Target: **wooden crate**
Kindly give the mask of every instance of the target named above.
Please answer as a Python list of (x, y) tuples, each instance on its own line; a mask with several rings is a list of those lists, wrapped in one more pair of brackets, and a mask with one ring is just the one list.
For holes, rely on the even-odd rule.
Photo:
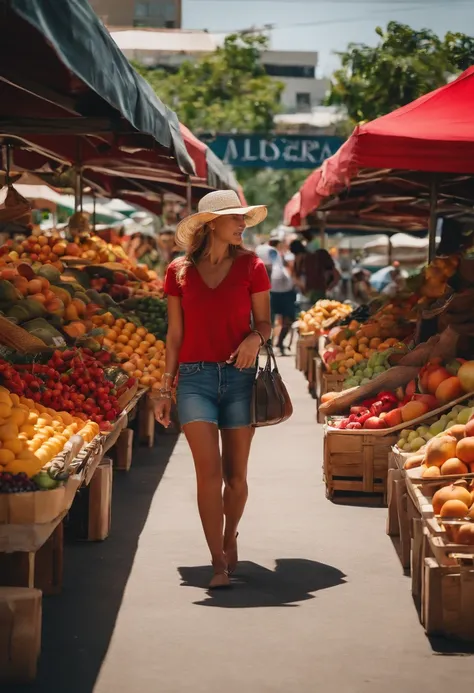
[(22, 552), (0, 553), (0, 585), (34, 588), (41, 590), (43, 594), (47, 596), (60, 593), (62, 587), (63, 565), (63, 523), (60, 522), (49, 538), (36, 552)]
[(319, 423), (324, 423), (326, 418), (324, 414), (319, 412), (319, 405), (321, 401), (321, 397), (328, 392), (341, 392), (343, 388), (343, 384), (345, 379), (345, 376), (338, 373), (330, 373), (324, 370), (324, 367), (322, 367), (320, 376), (321, 380), (319, 389), (317, 418)]
[(449, 566), (441, 566), (433, 557), (426, 557), (423, 564), (421, 619), (427, 634), (431, 636), (442, 636), (470, 642), (474, 641), (474, 562)]
[(88, 486), (81, 488), (68, 516), (67, 529), (72, 539), (85, 541), (100, 541), (105, 539), (110, 532), (111, 516), (112, 484), (112, 462), (110, 458), (104, 457), (96, 468)]
[(397, 433), (389, 433), (385, 435), (377, 435), (355, 431), (339, 431), (326, 426), (324, 436), (324, 479), (326, 486), (327, 497), (336, 502), (354, 502), (366, 505), (386, 505), (388, 465), (388, 455), (391, 447), (397, 439)]

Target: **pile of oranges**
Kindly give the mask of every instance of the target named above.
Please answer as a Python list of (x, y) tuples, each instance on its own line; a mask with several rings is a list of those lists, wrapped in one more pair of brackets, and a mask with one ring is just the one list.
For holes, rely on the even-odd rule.
[(108, 327), (102, 345), (116, 354), (121, 363), (121, 368), (139, 381), (140, 385), (152, 389), (158, 389), (161, 385), (162, 376), (165, 370), (165, 343), (158, 339), (144, 327), (137, 327), (133, 322), (128, 322), (123, 318), (115, 319), (111, 313), (94, 316), (93, 321), (97, 327)]

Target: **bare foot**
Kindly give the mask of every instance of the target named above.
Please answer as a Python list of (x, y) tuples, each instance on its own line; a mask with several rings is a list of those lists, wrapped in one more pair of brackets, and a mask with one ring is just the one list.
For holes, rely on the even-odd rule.
[(238, 546), (237, 544), (238, 532), (229, 540), (225, 539), (224, 544), (224, 550), (227, 560), (227, 565), (228, 573), (230, 574), (234, 573), (237, 567), (238, 561)]
[(217, 560), (213, 561), (214, 574), (209, 584), (209, 588), (210, 590), (230, 587), (230, 581), (228, 567), (226, 560), (224, 558)]

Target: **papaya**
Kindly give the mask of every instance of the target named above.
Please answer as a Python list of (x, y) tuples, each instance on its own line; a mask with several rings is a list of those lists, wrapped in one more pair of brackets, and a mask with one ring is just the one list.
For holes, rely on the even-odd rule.
[(56, 296), (56, 297), (60, 299), (66, 307), (70, 304), (72, 300), (70, 292), (63, 288), (59, 286), (51, 285), (50, 289)]
[(20, 302), (10, 308), (6, 313), (6, 318), (13, 318), (19, 322), (20, 324), (25, 321), (29, 320), (30, 316), (28, 311)]
[(8, 302), (15, 302), (20, 300), (23, 298), (22, 294), (18, 291), (10, 281), (6, 280), (0, 280), (0, 300)]
[(60, 281), (61, 275), (60, 271), (52, 265), (43, 265), (37, 270), (37, 275), (41, 277), (46, 278), (51, 284), (55, 284)]
[(76, 292), (74, 296), (74, 298), (79, 300), (86, 305), (87, 305), (92, 302), (91, 301), (91, 300), (87, 294), (83, 291), (81, 292)]
[(25, 299), (20, 305), (28, 311), (29, 319), (40, 318), (47, 314), (43, 304), (31, 297)]

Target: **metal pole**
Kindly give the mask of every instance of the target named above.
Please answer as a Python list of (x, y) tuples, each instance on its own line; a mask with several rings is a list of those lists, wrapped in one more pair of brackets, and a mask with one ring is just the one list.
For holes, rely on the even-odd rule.
[(429, 236), (428, 257), (429, 263), (433, 260), (436, 254), (436, 242), (437, 220), (437, 208), (438, 186), (438, 182), (436, 174), (432, 174), (430, 185), (430, 205), (429, 228)]
[(326, 229), (326, 214), (322, 213), (319, 224), (320, 236), (320, 245), (321, 249), (325, 249), (326, 241), (325, 233)]
[(94, 190), (92, 191), (93, 203), (93, 230), (95, 233), (96, 223), (96, 194)]
[(191, 180), (190, 176), (187, 177), (186, 186), (187, 210), (188, 214), (192, 214), (192, 189)]
[(392, 253), (393, 249), (391, 239), (391, 237), (388, 233), (388, 265), (391, 265), (392, 263)]
[(11, 149), (11, 145), (7, 144), (5, 146), (5, 185), (8, 187), (11, 181), (11, 153), (12, 155)]

